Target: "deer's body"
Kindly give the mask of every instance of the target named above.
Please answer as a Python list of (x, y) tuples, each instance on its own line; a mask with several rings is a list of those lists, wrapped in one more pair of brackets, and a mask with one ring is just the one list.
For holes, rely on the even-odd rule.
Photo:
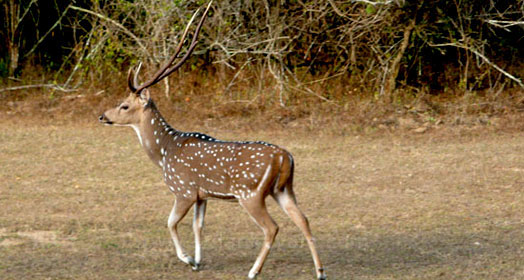
[[(175, 202), (168, 220), (168, 227), (179, 258), (184, 262), (191, 265), (195, 270), (199, 268), (201, 260), (201, 251), (200, 242), (206, 207), (206, 200), (212, 198), (238, 202), (263, 231), (265, 237), (263, 246), (253, 266), (248, 274), (249, 278), (255, 278), (260, 272), (278, 231), (278, 227), (267, 211), (265, 200), (267, 196), (271, 196), (302, 231), (308, 243), (314, 262), (318, 279), (325, 279), (324, 271), (315, 247), (307, 219), (297, 206), (292, 184), (294, 167), (293, 159), (290, 153), (280, 147), (262, 142), (233, 142), (221, 141), (201, 133), (190, 133), (178, 131), (169, 126), (156, 107), (147, 88), (164, 78), (177, 69), (189, 56), (196, 44), (196, 38), (210, 6), (209, 4), (197, 28), (191, 44), (186, 54), (177, 64), (171, 65), (180, 51), (189, 26), (186, 29), (180, 44), (168, 63), (143, 85), (137, 85), (139, 68), (132, 81), (130, 72), (128, 79), (128, 84), (132, 92), (120, 105), (107, 111), (99, 117), (100, 122), (111, 125), (131, 126), (137, 134), (141, 144), (152, 161), (162, 169), (165, 182), (175, 196)], [(195, 259), (187, 255), (181, 244), (176, 226), (194, 204), (193, 228), (195, 237)]]
[(279, 189), (292, 177), (293, 167), (293, 160), (291, 154), (279, 147), (263, 142), (234, 142), (222, 141), (201, 133), (177, 131), (170, 126), (161, 115), (152, 101), (150, 101), (148, 113), (144, 114), (144, 118), (136, 130), (140, 142), (148, 155), (155, 164), (162, 168), (164, 179), (170, 190), (177, 196), (189, 199), (200, 200), (211, 198), (234, 200), (246, 200), (254, 197), (259, 194), (265, 196), (274, 193), (274, 188)]

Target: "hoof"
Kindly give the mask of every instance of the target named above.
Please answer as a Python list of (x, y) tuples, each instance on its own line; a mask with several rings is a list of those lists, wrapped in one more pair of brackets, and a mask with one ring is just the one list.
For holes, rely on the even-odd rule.
[(248, 275), (248, 279), (255, 279), (257, 277), (258, 273), (250, 272)]
[(187, 255), (185, 255), (181, 258), (180, 258), (183, 262), (193, 267), (197, 266), (196, 265), (196, 264), (195, 260), (191, 257)]
[(201, 268), (201, 264), (199, 263), (194, 263), (196, 264), (192, 265), (192, 270), (196, 272), (200, 270)]
[(324, 273), (324, 269), (320, 268), (322, 269), (319, 269), (319, 273), (317, 277), (318, 280), (326, 280), (327, 278), (326, 274)]

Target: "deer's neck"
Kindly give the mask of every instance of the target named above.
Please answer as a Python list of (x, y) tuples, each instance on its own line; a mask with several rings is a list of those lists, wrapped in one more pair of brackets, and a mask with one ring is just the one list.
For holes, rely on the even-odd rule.
[(144, 113), (142, 120), (138, 126), (133, 126), (138, 136), (140, 143), (152, 161), (158, 166), (162, 167), (162, 151), (169, 142), (168, 140), (172, 139), (172, 135), (179, 132), (172, 128), (165, 120), (160, 113), (152, 101), (150, 101), (149, 107)]

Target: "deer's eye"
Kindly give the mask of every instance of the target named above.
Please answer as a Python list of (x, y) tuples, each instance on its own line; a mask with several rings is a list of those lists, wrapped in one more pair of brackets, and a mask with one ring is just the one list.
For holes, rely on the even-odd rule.
[(121, 108), (123, 110), (128, 110), (129, 108), (129, 106), (127, 105), (122, 105)]

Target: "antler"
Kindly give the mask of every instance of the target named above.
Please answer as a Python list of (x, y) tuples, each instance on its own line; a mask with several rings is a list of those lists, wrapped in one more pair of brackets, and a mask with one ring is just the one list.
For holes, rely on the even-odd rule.
[(174, 65), (172, 65), (174, 61), (179, 54), (182, 48), (190, 27), (193, 21), (198, 13), (200, 9), (195, 12), (187, 25), (185, 30), (179, 43), (174, 53), (166, 64), (160, 69), (155, 73), (153, 77), (144, 83), (138, 86), (138, 76), (140, 69), (141, 64), (138, 66), (133, 79), (132, 78), (133, 67), (129, 69), (128, 76), (128, 85), (132, 92), (136, 93), (138, 95), (142, 90), (151, 86), (157, 83), (178, 69), (190, 56), (196, 46), (198, 42), (197, 39), (201, 28), (209, 10), (211, 6), (212, 1), (210, 1), (199, 23), (196, 28), (195, 33), (193, 37), (190, 45), (185, 55)]
[(132, 92), (136, 92), (137, 90), (136, 86), (138, 83), (138, 75), (141, 68), (142, 62), (140, 62), (138, 66), (133, 79), (131, 79), (133, 68), (131, 67), (128, 72), (128, 85)]

